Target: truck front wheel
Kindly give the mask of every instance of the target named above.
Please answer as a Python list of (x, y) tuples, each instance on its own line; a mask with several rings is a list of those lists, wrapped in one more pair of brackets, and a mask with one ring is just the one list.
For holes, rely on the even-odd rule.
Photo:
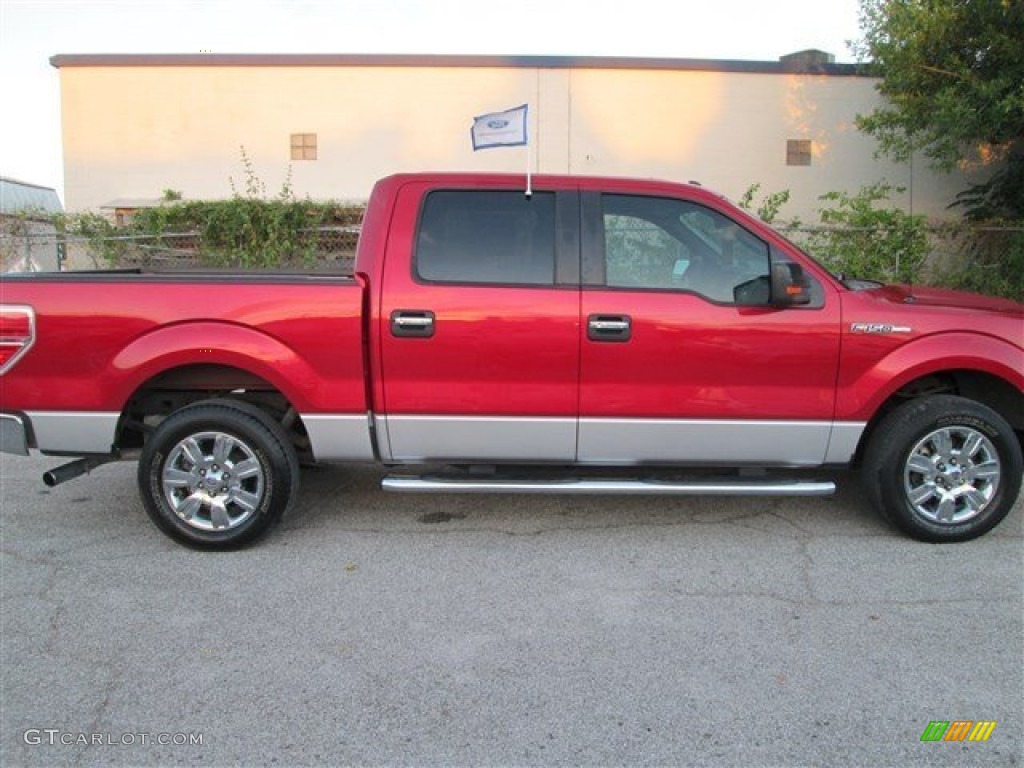
[(993, 410), (977, 402), (956, 396), (936, 395), (907, 402), (887, 415), (879, 424), (868, 444), (863, 469), (868, 494), (887, 518), (916, 539), (932, 542), (953, 542), (974, 539), (992, 529), (1009, 513), (1020, 491), (1022, 475), (1022, 449), (1010, 425)]
[(188, 546), (209, 549), (235, 548), (253, 541), (279, 520), (291, 502), (298, 487), (299, 467), (295, 452), (282, 427), (258, 408), (236, 400), (208, 400), (185, 407), (163, 420), (147, 441), (139, 461), (138, 482), (147, 514), (165, 534)]

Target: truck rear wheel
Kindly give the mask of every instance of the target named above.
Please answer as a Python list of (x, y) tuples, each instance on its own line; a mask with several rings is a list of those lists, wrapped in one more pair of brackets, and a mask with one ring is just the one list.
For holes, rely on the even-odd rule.
[(196, 548), (213, 549), (235, 548), (251, 542), (277, 523), (292, 501), (299, 483), (299, 467), (296, 455), (282, 427), (256, 407), (238, 401), (210, 400), (187, 406), (167, 417), (150, 436), (139, 459), (138, 482), (147, 513), (162, 531), (179, 542)]
[(897, 408), (880, 422), (866, 450), (863, 471), (868, 494), (886, 517), (911, 536), (928, 542), (953, 542), (974, 539), (992, 529), (1009, 513), (1020, 491), (1022, 474), (1022, 449), (1010, 425), (993, 410), (977, 402), (956, 396), (940, 395), (913, 400)]

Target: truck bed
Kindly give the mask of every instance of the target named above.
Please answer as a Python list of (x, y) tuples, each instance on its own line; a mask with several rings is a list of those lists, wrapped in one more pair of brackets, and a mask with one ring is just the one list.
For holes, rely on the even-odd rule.
[[(3, 276), (3, 299), (6, 305), (32, 304), (36, 328), (33, 352), (20, 361), (14, 374), (4, 377), (4, 408), (26, 413), (34, 429), (34, 446), (42, 450), (101, 452), (109, 450), (118, 416), (140, 392), (198, 388), (211, 391), (267, 388), (282, 393), (301, 414), (365, 414), (367, 409), (363, 344), (363, 285), (352, 276), (219, 272), (118, 271), (19, 274)], [(79, 436), (69, 448), (67, 429), (80, 414)], [(175, 376), (161, 379), (161, 372), (176, 369)]]

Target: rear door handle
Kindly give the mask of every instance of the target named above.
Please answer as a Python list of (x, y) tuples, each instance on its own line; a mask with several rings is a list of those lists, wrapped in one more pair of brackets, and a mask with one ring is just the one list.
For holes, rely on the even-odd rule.
[(622, 342), (629, 341), (631, 337), (631, 317), (627, 315), (615, 315), (593, 314), (588, 316), (587, 330), (588, 340), (603, 342)]
[(394, 310), (390, 316), (391, 335), (398, 337), (423, 338), (429, 338), (434, 335), (435, 317), (433, 311), (423, 310)]

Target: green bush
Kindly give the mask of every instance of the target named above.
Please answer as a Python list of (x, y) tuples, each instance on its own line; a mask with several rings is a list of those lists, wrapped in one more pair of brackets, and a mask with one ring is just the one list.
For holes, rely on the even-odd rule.
[[(783, 205), (790, 200), (790, 190), (783, 190), (765, 194), (755, 210), (754, 205), (754, 199), (761, 187), (761, 183), (753, 183), (743, 194), (737, 204), (742, 209), (752, 213), (767, 224), (772, 224), (777, 217)], [(799, 221), (790, 222), (791, 227), (798, 226)]]
[(830, 192), (818, 198), (826, 203), (819, 211), (819, 225), (807, 226), (795, 219), (788, 222), (777, 221), (782, 207), (790, 198), (789, 190), (766, 193), (756, 202), (760, 184), (752, 184), (741, 197), (737, 205), (787, 234), (833, 272), (847, 276), (889, 282), (911, 282), (920, 280), (928, 253), (927, 229), (924, 216), (911, 215), (887, 205), (893, 192), (902, 191), (882, 182), (861, 188), (856, 195), (838, 191)]
[(863, 187), (856, 195), (832, 191), (819, 199), (829, 203), (819, 210), (819, 225), (808, 226), (795, 219), (787, 222), (778, 220), (781, 208), (790, 198), (788, 190), (759, 195), (761, 184), (752, 184), (739, 199), (738, 205), (779, 229), (834, 272), (853, 277), (889, 282), (925, 283), (1024, 301), (1024, 222), (998, 219), (982, 219), (970, 212), (965, 222), (951, 225), (927, 225), (923, 216), (913, 216), (887, 205), (893, 192), (903, 191), (883, 183)]
[[(197, 235), (200, 262), (216, 266), (232, 266), (246, 268), (268, 268), (293, 263), (308, 263), (316, 256), (317, 228), (324, 225), (334, 205), (309, 201), (285, 200), (270, 200), (237, 197), (223, 201), (191, 201), (138, 210), (130, 226), (133, 233), (152, 235), (157, 243), (164, 243), (163, 236), (170, 234), (193, 233)], [(172, 247), (174, 242), (166, 241)]]
[(855, 196), (844, 192), (830, 192), (818, 198), (831, 204), (818, 211), (822, 228), (812, 231), (807, 239), (807, 247), (824, 265), (837, 274), (889, 283), (896, 282), (908, 283), (919, 282), (929, 249), (925, 217), (882, 205), (888, 202), (892, 192), (901, 190), (884, 183), (863, 186)]
[(229, 200), (183, 201), (181, 192), (169, 188), (164, 190), (160, 205), (138, 209), (124, 227), (118, 227), (101, 214), (89, 213), (61, 216), (58, 226), (61, 232), (87, 241), (95, 261), (101, 259), (110, 266), (117, 266), (138, 255), (156, 250), (192, 258), (200, 266), (231, 267), (250, 269), (309, 266), (317, 259), (321, 228), (327, 226), (350, 226), (361, 222), (363, 207), (295, 198), (289, 175), (275, 199), (267, 199), (265, 185), (254, 172), (252, 164), (243, 147), (240, 153), (244, 170), (244, 192), (240, 193), (233, 179), (229, 179), (233, 195)]
[(124, 237), (125, 233), (106, 217), (100, 214), (89, 212), (75, 214), (57, 214), (54, 218), (54, 226), (61, 235), (83, 240), (88, 244), (94, 265), (98, 268), (103, 261), (109, 267), (117, 267), (128, 253), (129, 247), (128, 242)]
[(940, 284), (952, 288), (1024, 301), (1024, 221), (991, 221), (986, 223), (952, 228), (947, 234), (955, 249), (955, 257), (937, 270), (936, 281)]

